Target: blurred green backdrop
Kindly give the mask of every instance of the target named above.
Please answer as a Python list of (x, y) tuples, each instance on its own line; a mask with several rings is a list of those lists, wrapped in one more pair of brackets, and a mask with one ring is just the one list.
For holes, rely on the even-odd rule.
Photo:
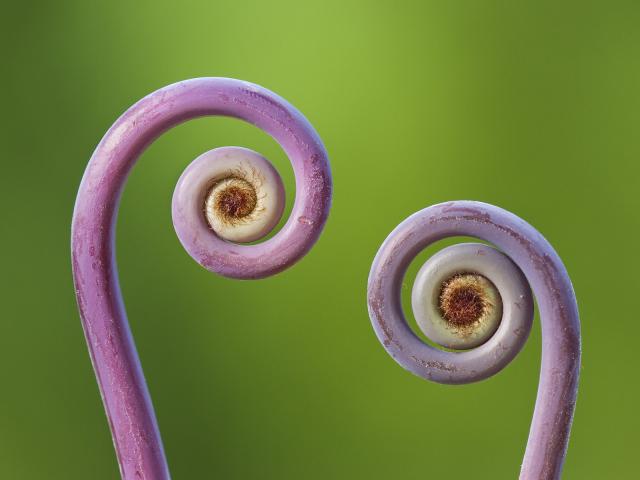
[(117, 479), (112, 445), (77, 314), (70, 271), (69, 226), (76, 191), (90, 153), (113, 121), (137, 99), (166, 84), (196, 76), (231, 76), (256, 82), (284, 96), (306, 115), (323, 138), (332, 161), (336, 193), (331, 216), (321, 241), (301, 263), (274, 278), (253, 282), (232, 281), (209, 274), (184, 253), (171, 227), (170, 198), (178, 176), (192, 159), (210, 148), (231, 144), (253, 148), (273, 160), (285, 179), (290, 202), (294, 189), (290, 165), (278, 146), (262, 132), (238, 121), (217, 118), (192, 121), (165, 134), (143, 155), (125, 189), (118, 226), (118, 259), (129, 316), (157, 412), (174, 478), (276, 479), (517, 478), (537, 388), (540, 354), (539, 323), (523, 352), (499, 375), (482, 383), (457, 387), (430, 384), (402, 370), (384, 351), (373, 334), (366, 311), (365, 290), (370, 262), (385, 236), (410, 213), (436, 202), (472, 198), (500, 205), (527, 219), (549, 239), (562, 257), (573, 280), (582, 314), (584, 353), (580, 394), (564, 477), (571, 479), (630, 478), (637, 474), (638, 380), (633, 343), (640, 333), (637, 317), (638, 255), (625, 251), (639, 234), (640, 4), (633, 1), (569, 2), (499, 1), (411, 2), (330, 0), (319, 2), (245, 0), (208, 2), (3, 2), (1, 26), (3, 112), (0, 132), (2, 228), (2, 347), (0, 351), (0, 479)]

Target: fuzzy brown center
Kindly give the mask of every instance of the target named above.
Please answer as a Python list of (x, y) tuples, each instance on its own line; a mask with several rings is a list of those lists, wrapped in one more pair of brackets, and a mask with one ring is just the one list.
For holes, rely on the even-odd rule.
[(222, 190), (217, 193), (215, 201), (215, 208), (222, 217), (231, 221), (243, 218), (250, 214), (255, 208), (257, 204), (257, 197), (254, 187), (244, 180), (236, 179), (233, 183), (227, 186)]
[(476, 274), (459, 274), (444, 282), (439, 299), (439, 305), (443, 318), (449, 322), (452, 326), (465, 328), (472, 325), (488, 313), (487, 310), (492, 306), (483, 287), (484, 277)]

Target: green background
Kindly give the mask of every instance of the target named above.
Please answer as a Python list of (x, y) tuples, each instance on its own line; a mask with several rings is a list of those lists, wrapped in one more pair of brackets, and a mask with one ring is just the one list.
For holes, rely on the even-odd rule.
[(117, 252), (124, 297), (159, 420), (173, 478), (277, 479), (516, 478), (527, 437), (539, 372), (540, 337), (538, 320), (523, 352), (498, 376), (477, 384), (454, 387), (428, 383), (402, 370), (381, 348), (369, 323), (364, 295), (371, 259), (388, 233), (408, 215), (431, 204), (454, 199), (476, 199), (500, 205), (526, 219), (546, 236), (562, 257), (574, 283), (581, 312), (584, 354), (580, 393), (564, 477), (571, 479), (630, 478), (637, 473), (638, 416), (638, 255), (632, 250), (639, 234), (640, 4), (635, 1), (578, 2), (498, 1), (387, 2), (333, 0), (320, 2), (217, 1), (213, 2), (3, 2), (0, 22), (3, 100), (0, 134), (2, 218), (0, 392), (0, 479), (113, 479), (118, 475), (109, 433), (79, 322), (70, 272), (69, 229), (75, 194), (90, 153), (109, 126), (131, 104), (159, 87), (194, 76), (229, 76), (256, 82), (282, 95), (303, 112), (320, 133), (330, 154), (335, 184), (333, 208), (323, 237), (303, 261), (276, 277), (252, 283), (213, 276), (193, 262), (180, 246), (170, 221), (170, 200), (177, 178), (188, 163), (207, 149), (231, 144), (253, 148), (272, 160), (284, 177), (290, 206), (295, 187), (289, 162), (274, 141), (255, 128), (230, 119), (210, 118), (189, 122), (163, 135), (141, 158), (125, 189), (118, 225)]

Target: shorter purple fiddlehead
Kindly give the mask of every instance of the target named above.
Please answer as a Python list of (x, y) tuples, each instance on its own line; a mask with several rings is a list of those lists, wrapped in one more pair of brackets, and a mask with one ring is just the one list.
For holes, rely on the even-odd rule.
[(77, 196), (72, 225), (72, 262), (76, 294), (85, 335), (112, 433), (122, 479), (168, 480), (169, 473), (154, 413), (126, 315), (118, 280), (114, 245), (116, 217), (121, 193), (130, 170), (147, 146), (165, 131), (189, 119), (209, 115), (234, 117), (255, 125), (273, 137), (281, 146), (291, 161), (296, 180), (296, 193), (290, 219), (272, 238), (256, 244), (245, 244), (264, 238), (279, 221), (284, 207), (284, 190), (280, 177), (268, 161), (256, 153), (240, 147), (224, 147), (202, 154), (185, 170), (174, 193), (172, 208), (174, 225), (181, 242), (192, 257), (207, 269), (228, 277), (248, 279), (262, 278), (282, 271), (304, 256), (317, 240), (327, 219), (331, 202), (332, 183), (327, 153), (317, 133), (300, 112), (276, 94), (251, 83), (225, 78), (200, 78), (177, 83), (156, 91), (135, 104), (114, 123), (96, 149), (87, 167)]
[[(520, 218), (500, 208), (479, 202), (457, 201), (428, 207), (407, 218), (388, 236), (375, 257), (368, 281), (368, 310), (377, 336), (389, 354), (402, 366), (416, 375), (438, 383), (461, 384), (482, 380), (498, 372), (512, 360), (524, 344), (531, 328), (533, 311), (532, 290), (537, 300), (542, 328), (542, 362), (539, 387), (529, 438), (520, 475), (521, 480), (554, 480), (560, 477), (575, 407), (580, 363), (580, 327), (577, 306), (571, 282), (559, 257), (542, 235)], [(460, 244), (445, 249), (432, 257), (419, 271), (412, 292), (412, 306), (419, 327), (432, 341), (451, 350), (443, 350), (426, 344), (412, 331), (405, 318), (401, 303), (401, 285), (409, 265), (419, 252), (434, 242), (451, 236), (470, 236), (492, 243), (496, 248), (481, 244)]]

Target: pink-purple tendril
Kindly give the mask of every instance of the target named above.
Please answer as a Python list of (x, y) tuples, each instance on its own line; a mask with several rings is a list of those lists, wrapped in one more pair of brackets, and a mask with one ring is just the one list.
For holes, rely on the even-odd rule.
[(115, 253), (115, 226), (120, 196), (129, 172), (143, 151), (162, 133), (176, 125), (197, 117), (216, 115), (238, 118), (256, 126), (272, 136), (281, 146), (292, 163), (296, 181), (296, 195), (291, 215), (282, 229), (271, 238), (259, 244), (234, 244), (215, 236), (200, 214), (198, 222), (188, 211), (184, 185), (180, 196), (174, 198), (172, 210), (176, 231), (189, 254), (204, 267), (227, 277), (250, 279), (262, 278), (282, 271), (303, 257), (318, 239), (330, 209), (332, 185), (327, 153), (315, 130), (299, 111), (274, 93), (251, 83), (225, 78), (199, 78), (176, 83), (152, 93), (135, 104), (118, 119), (101, 140), (88, 164), (78, 192), (72, 223), (72, 264), (77, 299), (87, 343), (111, 430), (122, 478), (162, 480), (170, 477), (154, 412), (126, 315), (118, 280)]

